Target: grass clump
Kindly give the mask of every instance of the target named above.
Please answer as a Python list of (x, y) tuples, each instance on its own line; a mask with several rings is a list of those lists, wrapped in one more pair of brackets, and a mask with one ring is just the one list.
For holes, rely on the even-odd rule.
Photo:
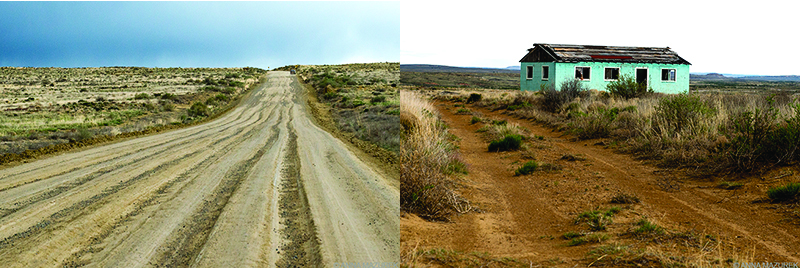
[[(600, 243), (609, 239), (609, 236), (606, 234), (592, 234), (590, 235), (577, 237), (573, 238), (568, 242), (568, 246), (575, 246), (592, 243)], [(568, 234), (565, 234), (565, 238), (566, 236)]]
[(400, 209), (416, 214), (423, 218), (434, 220), (447, 220), (453, 213), (466, 213), (469, 209), (469, 204), (453, 190), (454, 183), (448, 176), (455, 166), (465, 170), (463, 162), (459, 160), (455, 145), (451, 141), (450, 135), (440, 121), (433, 105), (414, 93), (403, 91), (400, 95), (400, 122), (404, 126), (406, 134), (400, 150), (401, 163), (400, 182)]
[(611, 203), (620, 204), (632, 204), (639, 203), (640, 199), (636, 195), (623, 193), (619, 193), (617, 194), (611, 198)]
[(471, 93), (469, 97), (468, 97), (466, 101), (469, 105), (469, 103), (473, 103), (481, 101), (482, 97), (482, 95), (478, 93)]
[(493, 152), (510, 151), (519, 149), (522, 143), (522, 135), (510, 134), (504, 137), (504, 138), (500, 140), (496, 140), (491, 142), (488, 147), (488, 151)]
[(640, 227), (634, 229), (633, 233), (636, 235), (643, 236), (650, 236), (664, 234), (664, 232), (663, 228), (645, 219), (642, 219), (635, 224)]
[(648, 93), (652, 93), (653, 92), (652, 88), (648, 88), (647, 83), (637, 83), (633, 77), (631, 76), (620, 75), (618, 80), (613, 81), (608, 84), (606, 89), (611, 95), (620, 97), (625, 99), (629, 99), (641, 97)]
[(472, 111), (466, 108), (459, 108), (458, 110), (457, 108), (456, 114), (470, 114), (471, 112)]
[(784, 186), (774, 187), (776, 188), (770, 188), (767, 193), (769, 198), (776, 202), (780, 202), (792, 200), (796, 199), (800, 194), (800, 183), (789, 183)]
[(471, 124), (473, 124), (477, 123), (482, 122), (482, 119), (476, 116), (473, 116), (470, 121)]
[(201, 102), (195, 102), (187, 111), (187, 115), (190, 117), (199, 117), (208, 116), (210, 113), (208, 108), (207, 105)]
[(539, 167), (538, 163), (534, 161), (528, 161), (515, 171), (515, 175), (517, 176), (530, 174), (537, 170)]
[(151, 96), (147, 93), (139, 93), (134, 96), (134, 99), (138, 100), (145, 99), (149, 99), (150, 97)]
[(561, 84), (560, 90), (556, 90), (553, 85), (547, 86), (542, 84), (540, 91), (542, 96), (541, 107), (546, 111), (554, 113), (559, 113), (562, 109), (563, 105), (570, 102), (577, 97), (578, 97), (588, 90), (583, 86), (579, 80), (575, 79), (571, 80), (565, 81)]
[(595, 210), (581, 213), (576, 217), (575, 224), (586, 223), (592, 231), (603, 231), (607, 229), (607, 225), (612, 223), (612, 217), (621, 210), (619, 207), (613, 207), (606, 211)]

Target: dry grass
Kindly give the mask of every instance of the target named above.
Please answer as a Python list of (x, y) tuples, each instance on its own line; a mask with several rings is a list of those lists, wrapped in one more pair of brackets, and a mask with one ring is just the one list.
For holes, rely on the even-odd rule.
[(400, 112), (401, 122), (405, 130), (405, 137), (401, 149), (401, 210), (415, 213), (424, 218), (436, 220), (447, 220), (452, 213), (464, 213), (470, 210), (469, 204), (454, 191), (455, 184), (448, 176), (453, 170), (453, 166), (460, 166), (464, 165), (459, 159), (455, 148), (439, 118), (435, 108), (427, 101), (414, 92), (402, 91), (400, 95), (401, 110)]

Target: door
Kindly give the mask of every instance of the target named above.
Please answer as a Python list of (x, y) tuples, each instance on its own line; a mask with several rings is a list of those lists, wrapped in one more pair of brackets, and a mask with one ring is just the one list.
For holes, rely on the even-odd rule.
[(636, 71), (636, 82), (638, 83), (642, 83), (647, 84), (648, 69), (646, 68), (637, 68)]

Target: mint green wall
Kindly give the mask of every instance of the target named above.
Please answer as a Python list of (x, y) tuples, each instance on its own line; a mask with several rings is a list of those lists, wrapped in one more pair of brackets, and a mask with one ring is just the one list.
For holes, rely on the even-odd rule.
[[(604, 79), (605, 67), (620, 67), (620, 75), (634, 77), (636, 68), (648, 68), (648, 84), (654, 91), (664, 93), (675, 94), (688, 91), (689, 87), (689, 65), (670, 64), (636, 63), (583, 62), (573, 63), (537, 62), (521, 62), (521, 90), (539, 90), (542, 83), (554, 83), (558, 86), (565, 81), (574, 78), (575, 67), (591, 67), (590, 79), (581, 81), (587, 89), (605, 90), (607, 85), (611, 82)], [(661, 71), (663, 68), (672, 69), (676, 69), (676, 81), (661, 81)], [(547, 81), (541, 81), (541, 65), (546, 65), (550, 66), (550, 79)], [(534, 66), (534, 76), (531, 80), (526, 79), (526, 69), (528, 65)]]

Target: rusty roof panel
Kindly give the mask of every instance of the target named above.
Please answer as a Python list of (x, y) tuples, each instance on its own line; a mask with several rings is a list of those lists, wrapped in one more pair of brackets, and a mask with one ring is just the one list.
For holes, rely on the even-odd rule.
[(539, 48), (555, 56), (555, 62), (614, 62), (637, 63), (685, 64), (690, 65), (690, 63), (679, 56), (668, 47), (663, 48), (657, 47), (641, 47), (578, 45), (554, 44), (550, 44), (536, 43), (532, 49), (529, 49), (529, 53), (537, 48)]

